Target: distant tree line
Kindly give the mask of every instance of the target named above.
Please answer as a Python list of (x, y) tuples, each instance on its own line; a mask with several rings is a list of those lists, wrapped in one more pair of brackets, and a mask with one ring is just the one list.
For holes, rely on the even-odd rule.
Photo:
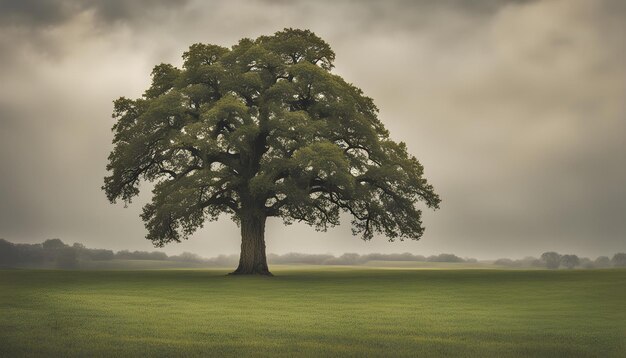
[(626, 253), (616, 253), (611, 259), (607, 256), (598, 256), (595, 260), (585, 257), (579, 257), (573, 254), (568, 254), (562, 255), (553, 251), (545, 252), (539, 258), (529, 257), (519, 260), (513, 260), (506, 258), (499, 259), (494, 262), (495, 265), (511, 267), (526, 268), (537, 267), (542, 268), (555, 269), (564, 268), (568, 269), (581, 268), (588, 269), (599, 268), (622, 267), (626, 267)]
[[(57, 238), (47, 240), (40, 244), (15, 244), (0, 238), (0, 266), (4, 267), (21, 266), (28, 266), (64, 268), (76, 268), (81, 261), (130, 260), (166, 260), (204, 264), (208, 266), (228, 266), (238, 262), (238, 255), (221, 255), (207, 259), (193, 253), (185, 252), (179, 255), (169, 256), (163, 252), (132, 251), (124, 250), (115, 252), (107, 249), (90, 249), (79, 243), (68, 245)], [(269, 254), (268, 261), (275, 264), (347, 265), (354, 265), (361, 264), (371, 261), (405, 261), (428, 262), (476, 262), (475, 259), (462, 258), (452, 254), (444, 254), (429, 256), (415, 255), (410, 253), (394, 254), (381, 254), (377, 253), (362, 255), (354, 253), (347, 253), (337, 257), (329, 254), (312, 254), (288, 253), (283, 255)]]
[(119, 259), (139, 259), (162, 260), (167, 259), (167, 255), (161, 252), (121, 251), (116, 253), (111, 250), (86, 248), (83, 244), (77, 243), (70, 246), (62, 242), (62, 240), (57, 238), (47, 240), (40, 244), (15, 244), (0, 238), (0, 267), (29, 266), (38, 267), (61, 268), (76, 268), (80, 261), (97, 261)]
[[(239, 259), (238, 255), (221, 255), (207, 259), (193, 253), (185, 252), (179, 255), (173, 255), (169, 256), (163, 252), (155, 251), (132, 251), (124, 250), (115, 252), (107, 249), (90, 249), (79, 243), (75, 243), (71, 246), (66, 244), (61, 240), (57, 238), (47, 240), (39, 244), (16, 244), (0, 238), (0, 267), (30, 267), (70, 269), (79, 267), (80, 262), (89, 261), (128, 260), (163, 260), (201, 264), (205, 266), (225, 267), (235, 265)], [(267, 256), (269, 263), (276, 264), (344, 265), (360, 265), (372, 261), (440, 262), (455, 263), (474, 263), (478, 260), (471, 258), (462, 258), (453, 254), (444, 254), (428, 256), (418, 255), (409, 253), (391, 254), (374, 253), (361, 255), (356, 253), (346, 253), (340, 256), (336, 256), (329, 254), (314, 254), (288, 253), (283, 255), (271, 254)], [(595, 268), (626, 267), (626, 253), (615, 254), (611, 259), (606, 256), (601, 256), (593, 260), (572, 255), (562, 255), (555, 252), (546, 252), (539, 258), (529, 257), (519, 260), (513, 260), (505, 258), (496, 260), (494, 265), (519, 268), (542, 268), (557, 269), (561, 267), (572, 269), (577, 267), (584, 268)]]
[[(15, 244), (0, 238), (0, 267), (26, 266), (60, 268), (76, 268), (80, 261), (130, 260), (165, 260), (203, 264), (209, 266), (230, 266), (237, 263), (239, 259), (237, 255), (221, 255), (207, 259), (193, 253), (185, 252), (179, 255), (168, 256), (166, 253), (157, 251), (132, 251), (124, 250), (115, 252), (107, 249), (90, 249), (79, 243), (68, 245), (57, 238), (47, 240), (40, 244)], [(354, 265), (361, 264), (371, 261), (406, 261), (429, 262), (476, 262), (475, 259), (462, 258), (452, 254), (444, 254), (429, 256), (415, 255), (410, 253), (394, 254), (381, 254), (377, 253), (362, 255), (354, 253), (347, 253), (337, 257), (329, 254), (312, 254), (288, 253), (283, 255), (268, 254), (268, 262), (275, 264), (345, 265)]]
[(288, 253), (283, 255), (269, 254), (268, 261), (274, 264), (287, 264), (298, 263), (318, 265), (354, 265), (363, 264), (370, 261), (404, 261), (427, 262), (477, 262), (477, 259), (467, 258), (462, 258), (452, 254), (443, 254), (430, 256), (426, 257), (421, 255), (415, 255), (410, 253), (392, 254), (384, 254), (376, 253), (361, 255), (354, 253), (346, 253), (338, 257), (328, 254), (312, 254)]

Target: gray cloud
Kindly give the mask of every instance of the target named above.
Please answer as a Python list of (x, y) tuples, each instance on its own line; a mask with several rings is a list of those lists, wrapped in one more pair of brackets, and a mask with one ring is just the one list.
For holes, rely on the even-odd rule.
[[(278, 220), (268, 224), (268, 248), (274, 252), (411, 252), (425, 254), (444, 252), (480, 257), (535, 255), (550, 249), (593, 256), (626, 250), (626, 191), (626, 107), (626, 47), (621, 37), (626, 31), (626, 7), (622, 1), (487, 1), (309, 2), (305, 1), (213, 2), (189, 1), (183, 3), (106, 1), (0, 2), (0, 77), (4, 78), (0, 93), (0, 237), (15, 241), (39, 241), (47, 236), (82, 242), (95, 247), (150, 249), (139, 215), (141, 204), (149, 199), (149, 185), (129, 209), (108, 204), (100, 188), (111, 140), (111, 100), (120, 96), (138, 97), (148, 85), (150, 67), (163, 61), (180, 65), (180, 54), (193, 42), (206, 42), (229, 46), (242, 37), (254, 37), (288, 27), (310, 28), (329, 42), (337, 54), (336, 72), (365, 91), (381, 109), (380, 116), (396, 140), (403, 140), (426, 167), (426, 174), (443, 198), (441, 211), (425, 213), (426, 235), (420, 242), (389, 243), (382, 237), (366, 243), (351, 236), (347, 219), (342, 226), (321, 234), (301, 224), (284, 228)], [(207, 255), (238, 252), (238, 228), (226, 219), (208, 224), (191, 241), (166, 248), (171, 253), (187, 250)]]
[(174, 10), (186, 4), (188, 0), (151, 0), (135, 1), (113, 0), (90, 0), (86, 1), (76, 0), (22, 0), (18, 1), (8, 0), (0, 0), (0, 24), (5, 26), (32, 27), (36, 28), (56, 26), (64, 23), (84, 12), (92, 12), (96, 21), (101, 21), (108, 24), (120, 21), (131, 21), (156, 11), (165, 10)]
[(134, 28), (153, 26), (161, 18), (185, 9), (189, 0), (141, 0), (135, 1), (113, 0), (22, 0), (18, 1), (0, 0), (0, 63), (9, 63), (13, 65), (25, 56), (30, 56), (34, 53), (56, 60), (61, 56), (67, 55), (68, 47), (80, 46), (87, 42), (107, 35), (108, 31), (121, 27)]

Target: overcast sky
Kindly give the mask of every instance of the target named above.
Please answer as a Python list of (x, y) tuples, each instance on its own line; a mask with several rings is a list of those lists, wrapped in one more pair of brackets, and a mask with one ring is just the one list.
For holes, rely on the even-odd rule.
[[(420, 241), (388, 242), (384, 236), (365, 242), (351, 235), (347, 216), (341, 226), (322, 233), (302, 224), (284, 227), (278, 219), (269, 221), (266, 236), (269, 253), (409, 252), (426, 255), (448, 252), (478, 258), (521, 257), (551, 250), (588, 256), (607, 255), (626, 249), (626, 2), (620, 0), (506, 1), (226, 1), (140, 1), (110, 0), (0, 1), (0, 237), (15, 242), (39, 242), (56, 236), (68, 243), (81, 242), (92, 248), (152, 250), (139, 214), (150, 194), (148, 189), (130, 207), (109, 204), (101, 189), (112, 138), (112, 100), (121, 96), (138, 98), (149, 85), (151, 67), (164, 61), (180, 66), (182, 54), (190, 44), (200, 42), (231, 46), (241, 38), (270, 34), (287, 27), (308, 28), (327, 41), (336, 53), (335, 72), (362, 89), (380, 107), (380, 117), (396, 140), (406, 142), (410, 151), (424, 164), (426, 176), (442, 198), (441, 210), (424, 212), (425, 235)], [(207, 224), (187, 242), (166, 246), (166, 253), (191, 251), (207, 257), (238, 252), (240, 241), (238, 227), (226, 218)]]

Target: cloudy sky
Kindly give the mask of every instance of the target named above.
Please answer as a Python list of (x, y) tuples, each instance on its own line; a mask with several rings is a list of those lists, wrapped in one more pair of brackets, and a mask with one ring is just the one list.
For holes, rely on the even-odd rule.
[[(139, 213), (150, 194), (147, 189), (130, 207), (109, 204), (100, 188), (112, 141), (112, 100), (120, 96), (139, 97), (148, 86), (150, 69), (161, 61), (181, 65), (181, 55), (191, 43), (201, 42), (230, 46), (243, 37), (256, 37), (290, 27), (310, 29), (328, 42), (337, 54), (335, 72), (364, 90), (380, 108), (380, 117), (396, 140), (406, 142), (410, 151), (425, 165), (426, 175), (442, 198), (441, 210), (425, 213), (426, 234), (421, 240), (390, 243), (382, 236), (367, 243), (351, 235), (347, 217), (343, 225), (322, 234), (304, 225), (283, 226), (279, 220), (268, 222), (267, 251), (278, 253), (409, 252), (426, 255), (447, 252), (479, 258), (536, 256), (547, 250), (590, 256), (626, 251), (626, 11), (626, 2), (620, 0), (474, 1), (222, 1), (28, 0), (0, 2), (0, 236), (12, 242), (38, 242), (56, 236), (69, 243), (81, 242), (90, 247), (151, 250)], [(193, 251), (206, 257), (239, 252), (239, 229), (226, 218), (208, 224), (186, 242), (165, 247), (167, 253)]]

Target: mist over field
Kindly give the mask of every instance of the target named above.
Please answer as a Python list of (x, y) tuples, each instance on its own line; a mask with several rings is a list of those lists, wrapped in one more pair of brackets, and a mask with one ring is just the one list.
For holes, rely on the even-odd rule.
[[(161, 251), (137, 251), (121, 250), (116, 252), (112, 250), (99, 248), (90, 248), (80, 243), (68, 244), (59, 239), (50, 239), (38, 244), (15, 244), (0, 238), (0, 269), (22, 268), (35, 269), (144, 269), (207, 268), (224, 268), (235, 267), (239, 260), (239, 255), (218, 255), (214, 257), (203, 257), (193, 252), (186, 252), (176, 255), (168, 255)], [(546, 252), (537, 257), (529, 256), (517, 259), (503, 258), (480, 261), (474, 258), (462, 257), (449, 253), (426, 256), (413, 254), (408, 252), (391, 254), (373, 253), (366, 254), (346, 253), (337, 256), (330, 254), (311, 254), (293, 252), (281, 254), (268, 253), (268, 264), (273, 265), (356, 266), (407, 268), (463, 269), (602, 269), (626, 267), (626, 253), (618, 253), (608, 256), (600, 256), (596, 258), (581, 257), (571, 254), (562, 255), (555, 252)]]
[[(100, 188), (112, 139), (112, 100), (123, 95), (135, 99), (149, 86), (151, 67), (164, 61), (180, 67), (182, 53), (194, 42), (231, 46), (244, 36), (253, 38), (289, 27), (310, 29), (328, 42), (337, 55), (334, 72), (363, 89), (380, 109), (379, 117), (395, 140), (407, 142), (408, 150), (424, 164), (426, 177), (443, 199), (440, 211), (424, 211), (425, 236), (419, 241), (389, 242), (381, 235), (366, 243), (351, 235), (348, 217), (328, 232), (318, 232), (300, 223), (285, 227), (280, 220), (269, 220), (266, 233), (268, 252), (342, 255), (346, 253), (408, 253), (427, 256), (448, 252), (477, 259), (520, 258), (553, 251), (593, 258), (626, 251), (626, 114), (625, 3), (618, 0), (489, 1), (293, 1), (209, 2), (199, 1), (0, 1), (0, 168), (0, 237), (15, 243), (37, 243), (53, 238), (116, 250), (153, 250), (139, 215), (150, 196), (151, 185), (142, 185), (142, 195), (127, 208), (109, 204)], [(190, 251), (204, 257), (238, 254), (240, 243), (239, 229), (226, 217), (207, 224), (188, 241), (162, 248), (170, 256)]]

